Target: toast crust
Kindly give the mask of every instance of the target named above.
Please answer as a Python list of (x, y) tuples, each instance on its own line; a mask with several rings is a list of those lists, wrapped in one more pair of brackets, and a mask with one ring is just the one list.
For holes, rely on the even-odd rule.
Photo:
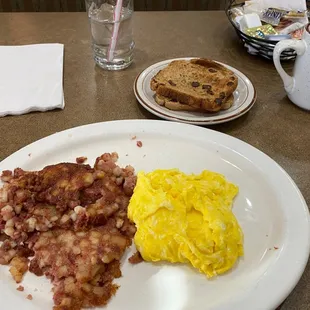
[(238, 79), (233, 72), (222, 65), (208, 59), (193, 59), (189, 61), (183, 60), (172, 61), (168, 66), (157, 73), (152, 79), (150, 84), (151, 88), (156, 94), (192, 107), (198, 109), (213, 112), (221, 110), (226, 104), (227, 100), (237, 88), (238, 83)]
[[(212, 112), (204, 110), (205, 109), (198, 108), (172, 100), (166, 97), (159, 95), (155, 94), (155, 100), (158, 105), (163, 106), (170, 110), (177, 111), (199, 112), (204, 113), (212, 113)], [(221, 110), (226, 110), (230, 108), (233, 104), (234, 103), (234, 99), (233, 95), (230, 95), (225, 103), (222, 105)]]

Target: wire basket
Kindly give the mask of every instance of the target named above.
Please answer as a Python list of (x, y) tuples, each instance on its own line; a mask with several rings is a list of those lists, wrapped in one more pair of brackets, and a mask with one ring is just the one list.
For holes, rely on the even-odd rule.
[[(234, 22), (232, 18), (231, 9), (241, 7), (245, 4), (243, 3), (239, 3), (237, 4), (235, 0), (230, 0), (229, 4), (226, 10), (226, 14), (238, 35), (243, 42), (249, 53), (253, 55), (258, 55), (270, 60), (273, 60), (273, 53), (275, 46), (279, 41), (274, 41), (252, 37), (244, 33), (238, 29)], [(280, 58), (282, 61), (286, 61), (290, 60), (295, 59), (297, 55), (295, 51), (291, 49), (288, 49), (283, 51)]]

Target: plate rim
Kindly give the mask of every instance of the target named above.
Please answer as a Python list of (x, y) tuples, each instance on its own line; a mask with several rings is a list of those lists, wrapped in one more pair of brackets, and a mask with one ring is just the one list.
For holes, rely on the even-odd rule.
[[(205, 119), (201, 120), (189, 120), (184, 117), (184, 118), (176, 116), (171, 116), (164, 113), (153, 108), (152, 105), (147, 102), (142, 98), (138, 89), (138, 84), (140, 81), (142, 75), (148, 71), (152, 67), (157, 65), (157, 66), (171, 62), (175, 60), (186, 60), (193, 59), (199, 57), (182, 57), (180, 58), (176, 58), (160, 61), (149, 66), (143, 70), (136, 76), (133, 87), (134, 93), (137, 100), (144, 108), (154, 115), (163, 119), (168, 120), (190, 124), (197, 125), (213, 125), (228, 122), (238, 118), (247, 113), (254, 105), (257, 99), (257, 92), (255, 87), (252, 81), (249, 77), (239, 70), (225, 63), (218, 61), (214, 60), (214, 61), (227, 67), (229, 67), (245, 76), (248, 80), (253, 89), (253, 97), (250, 103), (237, 113), (230, 116), (223, 115), (223, 117), (219, 116), (217, 119), (209, 120)], [(249, 87), (245, 81), (246, 86)]]
[[(251, 299), (244, 298), (231, 303), (228, 309), (220, 306), (220, 309), (240, 310), (242, 305), (251, 305), (255, 300), (255, 305), (260, 307), (254, 309), (268, 309), (275, 308), (282, 303), (298, 283), (306, 267), (309, 258), (310, 248), (310, 218), (308, 206), (302, 194), (296, 184), (283, 168), (269, 156), (251, 145), (237, 138), (208, 128), (204, 128), (181, 123), (170, 122), (159, 120), (120, 120), (114, 121), (94, 123), (75, 127), (58, 132), (33, 142), (15, 152), (0, 162), (0, 170), (3, 169), (7, 162), (21, 158), (20, 155), (27, 157), (31, 149), (42, 144), (49, 144), (51, 138), (60, 140), (71, 135), (78, 138), (89, 136), (90, 129), (99, 129), (100, 135), (105, 135), (109, 132), (109, 128), (117, 128), (117, 132), (121, 131), (125, 134), (129, 133), (132, 128), (138, 128), (142, 132), (158, 132), (158, 128), (171, 130), (167, 132), (163, 130), (166, 134), (172, 134), (176, 135), (183, 129), (189, 131), (192, 137), (192, 132), (196, 132), (202, 139), (212, 141), (224, 146), (231, 148), (230, 144), (237, 144), (236, 152), (247, 159), (254, 156), (256, 163), (263, 160), (263, 166), (273, 165), (273, 169), (282, 177), (289, 187), (294, 199), (298, 199), (299, 205), (298, 212), (303, 214), (303, 225), (293, 225), (295, 235), (301, 228), (307, 233), (301, 236), (304, 244), (296, 246), (294, 242), (287, 243), (285, 248), (281, 249), (277, 263), (271, 266), (267, 275), (250, 290), (243, 293)], [(286, 270), (287, 281), (282, 281), (278, 279), (279, 271), (274, 269), (278, 269), (284, 264), (286, 268), (289, 262), (291, 269)], [(266, 281), (276, 289), (268, 300), (259, 298), (264, 291), (266, 294), (270, 291), (264, 285)], [(293, 215), (297, 214), (296, 209), (292, 210), (288, 207), (282, 209), (285, 213), (290, 211)], [(285, 251), (288, 254), (291, 261), (286, 262), (287, 258), (280, 253)], [(293, 248), (298, 248), (297, 252), (292, 251), (288, 253), (288, 247)], [(93, 136), (98, 135), (98, 130), (93, 130)], [(274, 276), (275, 271), (278, 275)], [(197, 139), (194, 134), (194, 139)], [(277, 283), (282, 286), (274, 284)]]

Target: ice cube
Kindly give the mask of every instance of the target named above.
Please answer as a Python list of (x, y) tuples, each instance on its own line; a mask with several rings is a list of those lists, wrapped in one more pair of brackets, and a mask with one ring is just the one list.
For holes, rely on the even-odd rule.
[(96, 44), (103, 45), (108, 45), (111, 39), (112, 34), (113, 30), (113, 24), (111, 23), (113, 20), (113, 13), (114, 7), (107, 3), (102, 4), (98, 9), (97, 5), (93, 2), (89, 10), (89, 15), (91, 27), (91, 31), (93, 39)]
[(91, 6), (90, 6), (88, 14), (91, 19), (98, 21), (113, 21), (114, 6), (111, 5), (107, 3), (102, 4), (98, 9), (97, 5), (94, 3), (93, 2)]

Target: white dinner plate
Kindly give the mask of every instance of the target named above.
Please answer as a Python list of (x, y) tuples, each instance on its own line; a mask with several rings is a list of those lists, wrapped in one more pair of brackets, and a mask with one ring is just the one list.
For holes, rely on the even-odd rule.
[[(18, 167), (28, 170), (42, 169), (46, 165), (67, 161), (75, 162), (77, 156), (88, 156), (88, 164), (93, 164), (96, 157), (105, 152), (119, 152), (119, 164), (123, 166), (129, 164), (133, 165), (137, 171), (143, 170), (148, 171), (158, 168), (178, 168), (187, 173), (197, 173), (207, 169), (224, 174), (228, 179), (239, 186), (239, 193), (234, 203), (233, 210), (244, 232), (244, 258), (229, 272), (210, 280), (195, 270), (184, 265), (142, 263), (132, 266), (126, 261), (135, 249), (128, 250), (122, 262), (122, 276), (118, 281), (120, 288), (105, 309), (114, 310), (267, 310), (276, 308), (290, 293), (302, 275), (309, 255), (309, 212), (306, 204), (296, 185), (284, 170), (268, 156), (251, 146), (233, 137), (211, 130), (189, 125), (164, 121), (132, 120), (100, 123), (79, 127), (57, 133), (33, 143), (13, 154), (0, 163), (0, 170), (11, 169)], [(1, 309), (10, 310), (33, 310), (52, 309), (52, 296), (50, 282), (43, 277), (37, 277), (28, 272), (22, 284), (25, 288), (25, 292), (18, 292), (6, 266), (0, 266), (0, 287)], [(33, 295), (32, 302), (25, 298), (28, 293)], [(143, 144), (141, 148), (136, 146), (139, 139)]]
[(247, 76), (238, 70), (230, 66), (220, 62), (218, 62), (232, 71), (233, 71), (238, 78), (238, 86), (233, 94), (234, 98), (234, 102), (231, 108), (214, 113), (187, 112), (185, 111), (173, 111), (157, 104), (154, 98), (155, 92), (150, 89), (150, 81), (157, 73), (168, 65), (172, 60), (189, 60), (193, 57), (189, 58), (177, 58), (159, 62), (149, 67), (138, 75), (134, 83), (134, 93), (139, 103), (147, 110), (158, 117), (168, 120), (198, 125), (210, 125), (227, 122), (242, 116), (250, 110), (256, 101), (256, 91), (254, 86)]

